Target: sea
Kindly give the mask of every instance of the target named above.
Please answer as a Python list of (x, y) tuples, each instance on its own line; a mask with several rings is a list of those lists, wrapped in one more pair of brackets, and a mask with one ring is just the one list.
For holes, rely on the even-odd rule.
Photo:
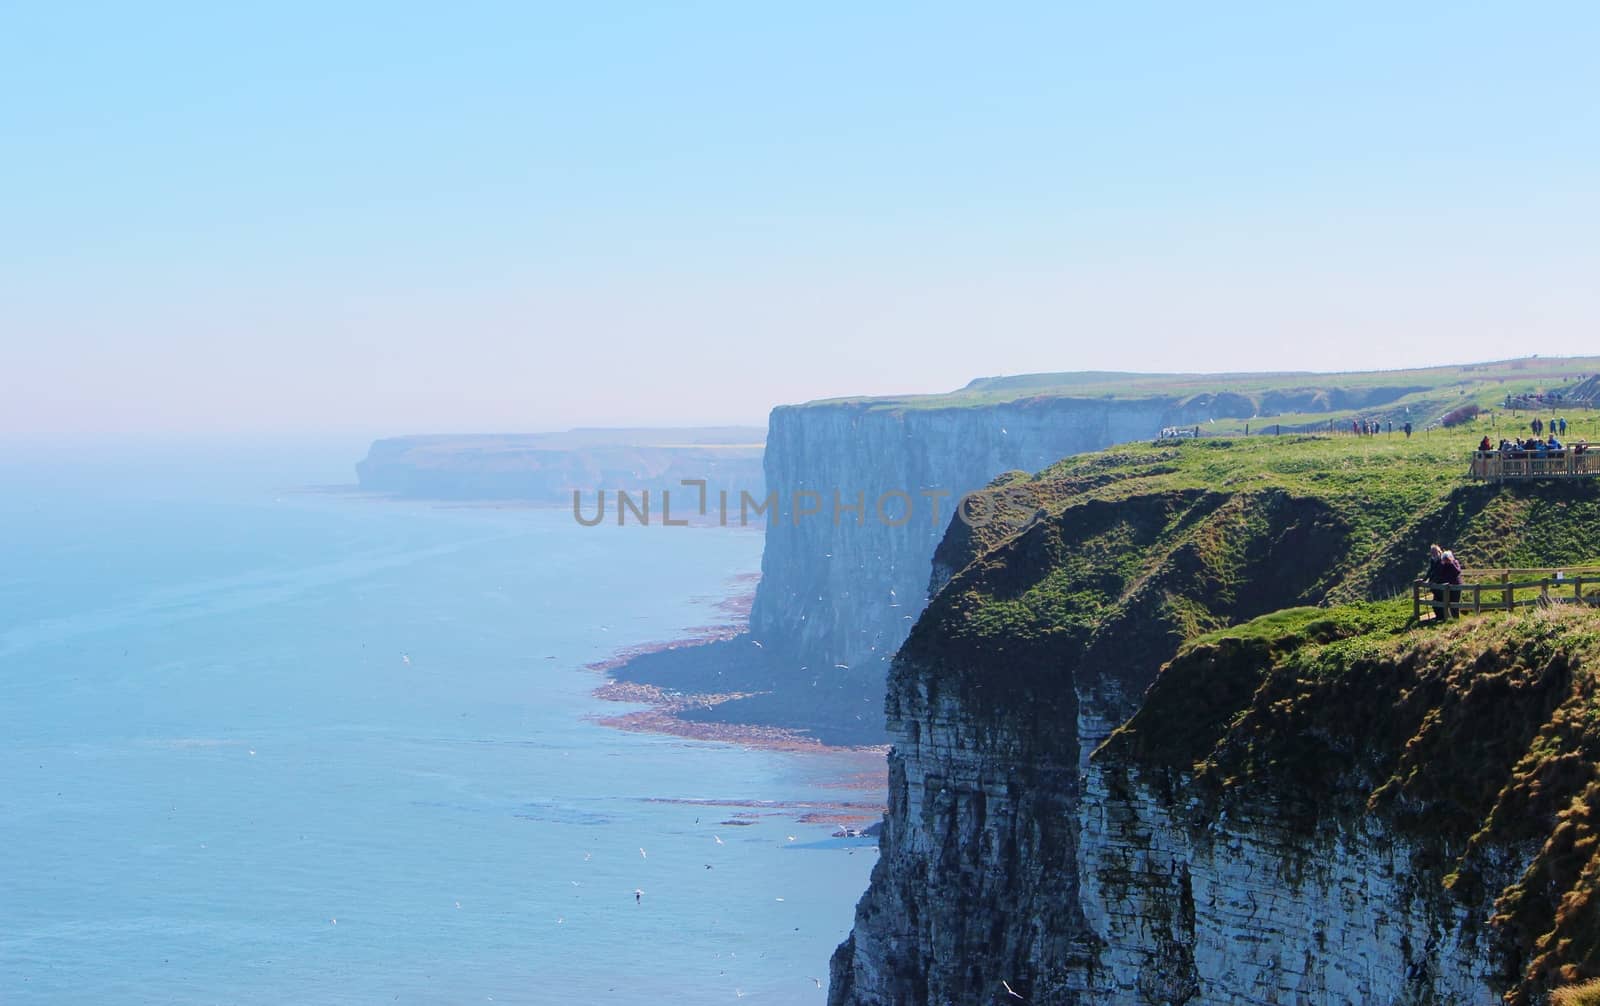
[(7, 1003), (775, 1003), (824, 1003), (829, 954), (846, 935), (878, 852), (870, 839), (843, 839), (807, 816), (842, 801), (859, 801), (882, 755), (790, 752), (610, 729), (598, 720), (634, 708), (597, 700), (594, 664), (631, 647), (684, 636), (723, 617), (717, 607), (760, 562), (760, 533), (722, 528), (583, 528), (563, 508), (456, 506), (375, 498), (346, 491), (364, 440), (207, 438), (0, 442), (0, 1001)]

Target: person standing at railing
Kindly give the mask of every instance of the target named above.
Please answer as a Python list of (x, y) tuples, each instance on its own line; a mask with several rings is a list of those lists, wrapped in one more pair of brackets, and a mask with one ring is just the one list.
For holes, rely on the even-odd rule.
[(1481, 452), (1489, 452), (1493, 450), (1493, 445), (1488, 435), (1485, 435), (1480, 442), (1478, 449)]
[[(1435, 620), (1448, 617), (1450, 594), (1449, 588), (1443, 585), (1452, 582), (1449, 578), (1451, 574), (1445, 559), (1446, 552), (1437, 543), (1429, 547), (1429, 562), (1427, 580), (1431, 587), (1434, 603), (1433, 607)], [(1455, 570), (1456, 582), (1459, 582), (1459, 565)]]
[(1460, 617), (1460, 602), (1462, 594), (1460, 587), (1462, 575), (1462, 566), (1451, 550), (1445, 550), (1442, 554), (1442, 570), (1446, 576), (1443, 582), (1453, 585), (1448, 591), (1447, 617), (1456, 618)]

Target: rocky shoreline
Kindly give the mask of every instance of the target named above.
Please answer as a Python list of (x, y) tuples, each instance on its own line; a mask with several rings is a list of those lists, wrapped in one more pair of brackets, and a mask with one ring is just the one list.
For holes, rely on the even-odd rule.
[[(864, 763), (850, 788), (883, 792), (887, 770), (882, 761), (887, 752), (887, 746), (855, 746), (827, 744), (799, 730), (784, 727), (693, 719), (684, 714), (711, 710), (724, 703), (763, 694), (760, 689), (694, 690), (690, 680), (683, 689), (645, 681), (629, 680), (618, 674), (642, 659), (669, 653), (693, 660), (693, 649), (734, 642), (747, 635), (749, 614), (760, 574), (744, 574), (734, 579), (735, 592), (715, 604), (714, 609), (726, 620), (689, 629), (683, 637), (625, 647), (607, 659), (586, 665), (586, 669), (606, 675), (609, 679), (592, 693), (604, 701), (645, 707), (594, 718), (597, 723), (615, 729), (732, 744), (759, 749), (811, 754), (859, 754), (871, 760), (871, 767)], [(866, 818), (859, 814), (827, 817), (826, 823), (855, 823)], [(875, 805), (870, 816), (875, 818), (883, 806)], [(759, 644), (751, 642), (752, 654), (760, 651)], [(748, 676), (759, 681), (760, 671)]]

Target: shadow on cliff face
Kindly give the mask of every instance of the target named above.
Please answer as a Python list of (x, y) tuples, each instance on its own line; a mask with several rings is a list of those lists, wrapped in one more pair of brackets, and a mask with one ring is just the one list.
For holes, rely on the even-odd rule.
[(839, 746), (878, 746), (886, 741), (883, 707), (885, 665), (847, 668), (811, 668), (775, 645), (759, 644), (747, 633), (727, 639), (638, 654), (609, 671), (616, 680), (651, 685), (678, 692), (706, 694), (757, 693), (704, 708), (688, 708), (676, 714), (685, 721), (717, 724), (770, 726), (803, 732), (824, 744)]
[(788, 667), (781, 657), (763, 647), (755, 645), (747, 633), (729, 638), (647, 651), (629, 657), (622, 663), (608, 670), (616, 680), (645, 684), (688, 693), (723, 694), (771, 689)]

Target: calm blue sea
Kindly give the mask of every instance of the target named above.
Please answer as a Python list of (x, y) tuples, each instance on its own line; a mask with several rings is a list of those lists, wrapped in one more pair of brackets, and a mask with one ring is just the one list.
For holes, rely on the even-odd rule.
[(712, 621), (733, 577), (759, 569), (760, 535), (719, 529), (584, 529), (562, 511), (445, 508), (294, 490), (312, 483), (346, 482), (364, 443), (0, 445), (0, 1001), (31, 1003), (719, 1003), (822, 1003), (828, 955), (845, 934), (877, 853), (797, 820), (800, 809), (773, 808), (749, 828), (720, 825), (738, 809), (676, 801), (771, 801), (782, 804), (861, 799), (837, 781), (872, 765), (860, 757), (795, 755), (618, 732), (591, 721), (627, 708), (593, 700), (587, 662)]

